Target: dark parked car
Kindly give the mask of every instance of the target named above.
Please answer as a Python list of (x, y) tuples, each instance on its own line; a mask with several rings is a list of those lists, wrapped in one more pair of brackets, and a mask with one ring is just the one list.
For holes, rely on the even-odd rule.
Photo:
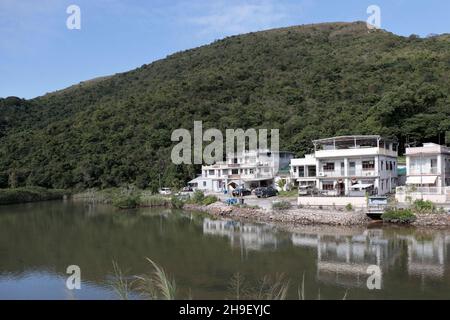
[(259, 198), (263, 197), (264, 198), (275, 196), (277, 196), (278, 192), (275, 188), (271, 187), (260, 187), (255, 190), (255, 195)]
[(251, 195), (251, 191), (247, 189), (243, 188), (238, 188), (232, 191), (232, 195), (236, 197), (237, 196), (244, 196)]

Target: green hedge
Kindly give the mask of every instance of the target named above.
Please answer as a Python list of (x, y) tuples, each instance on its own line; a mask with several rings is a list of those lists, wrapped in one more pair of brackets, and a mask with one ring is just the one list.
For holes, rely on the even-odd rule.
[(43, 201), (54, 200), (58, 200), (63, 199), (64, 195), (70, 194), (65, 190), (47, 189), (39, 187), (22, 187), (24, 188), (6, 189), (0, 189), (0, 205), (15, 204), (22, 203)]
[(413, 208), (415, 212), (420, 213), (435, 213), (436, 211), (436, 207), (433, 202), (432, 202), (428, 200), (416, 200), (413, 204)]
[(402, 224), (414, 222), (416, 219), (416, 217), (412, 210), (408, 209), (401, 210), (397, 209), (389, 209), (381, 217), (384, 222), (395, 223), (402, 223)]

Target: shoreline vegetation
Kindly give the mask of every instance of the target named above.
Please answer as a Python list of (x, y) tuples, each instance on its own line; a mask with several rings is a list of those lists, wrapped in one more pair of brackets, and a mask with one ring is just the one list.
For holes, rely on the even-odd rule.
[(121, 188), (123, 189), (115, 188), (100, 190), (89, 190), (74, 195), (72, 199), (94, 203), (98, 203), (111, 205), (119, 209), (133, 209), (140, 208), (163, 207), (177, 209), (181, 209), (185, 204), (210, 205), (220, 200), (217, 197), (210, 195), (205, 196), (203, 192), (194, 192), (191, 198), (189, 195), (183, 196), (178, 196), (174, 195), (168, 196), (163, 196), (158, 194), (154, 194), (150, 191), (142, 190), (133, 187)]
[(160, 207), (176, 209), (184, 209), (190, 211), (204, 212), (214, 217), (274, 224), (286, 228), (304, 225), (359, 226), (366, 226), (372, 223), (381, 223), (428, 227), (450, 227), (449, 215), (431, 202), (419, 200), (411, 204), (409, 208), (403, 209), (389, 208), (382, 217), (381, 221), (374, 221), (367, 217), (363, 211), (356, 211), (352, 208), (338, 209), (333, 208), (327, 209), (319, 209), (304, 207), (292, 206), (289, 202), (282, 199), (274, 203), (271, 210), (264, 210), (257, 206), (251, 206), (244, 204), (229, 205), (220, 201), (215, 195), (205, 195), (202, 191), (197, 191), (190, 195), (178, 195), (164, 196), (145, 190), (141, 190), (133, 186), (121, 188), (112, 188), (100, 190), (91, 189), (78, 193), (73, 193), (66, 190), (58, 190), (35, 187), (29, 187), (10, 189), (0, 189), (0, 205), (14, 204), (53, 200), (61, 200), (70, 196), (71, 200), (110, 205), (122, 210), (130, 209)]
[(5, 205), (25, 203), (45, 201), (56, 200), (61, 200), (67, 197), (72, 193), (67, 190), (49, 189), (38, 187), (19, 187), (21, 188), (0, 189), (0, 205)]

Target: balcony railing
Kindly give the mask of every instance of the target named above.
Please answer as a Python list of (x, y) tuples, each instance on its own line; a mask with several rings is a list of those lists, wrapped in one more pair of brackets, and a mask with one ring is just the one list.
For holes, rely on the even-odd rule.
[(433, 168), (422, 169), (422, 170), (418, 168), (410, 168), (409, 173), (411, 175), (421, 175), (434, 174), (438, 174), (438, 169), (436, 166), (435, 168), (431, 167)]
[(274, 177), (272, 173), (257, 173), (253, 174), (241, 174), (223, 175), (217, 178), (234, 180), (247, 179), (249, 180), (254, 179), (273, 179)]
[(443, 195), (445, 194), (450, 195), (450, 187), (418, 187), (402, 186), (396, 188), (396, 193), (400, 195), (416, 194), (433, 195)]
[[(370, 177), (375, 176), (375, 170), (349, 170), (347, 177), (354, 177), (358, 176), (365, 177)], [(346, 177), (345, 172), (339, 171), (338, 172), (334, 171), (322, 171), (317, 175), (320, 177)]]

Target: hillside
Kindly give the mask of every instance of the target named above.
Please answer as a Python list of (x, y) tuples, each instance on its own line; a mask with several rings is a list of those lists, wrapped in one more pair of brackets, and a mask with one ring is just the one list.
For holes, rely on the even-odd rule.
[(106, 187), (135, 182), (140, 187), (158, 188), (160, 178), (164, 185), (182, 185), (190, 177), (195, 176), (195, 168), (188, 166), (175, 166), (170, 163), (171, 133), (176, 128), (192, 129), (194, 120), (203, 120), (205, 127), (230, 128), (280, 128), (281, 147), (301, 155), (311, 149), (311, 139), (344, 134), (379, 134), (397, 137), (402, 144), (406, 141), (437, 141), (450, 127), (450, 40), (447, 35), (423, 39), (413, 36), (404, 38), (385, 31), (368, 31), (364, 23), (335, 23), (285, 28), (230, 37), (199, 48), (181, 52), (129, 72), (90, 81), (28, 101), (12, 98), (0, 99), (0, 187), (6, 187), (11, 179), (19, 185), (35, 185), (58, 188)]

